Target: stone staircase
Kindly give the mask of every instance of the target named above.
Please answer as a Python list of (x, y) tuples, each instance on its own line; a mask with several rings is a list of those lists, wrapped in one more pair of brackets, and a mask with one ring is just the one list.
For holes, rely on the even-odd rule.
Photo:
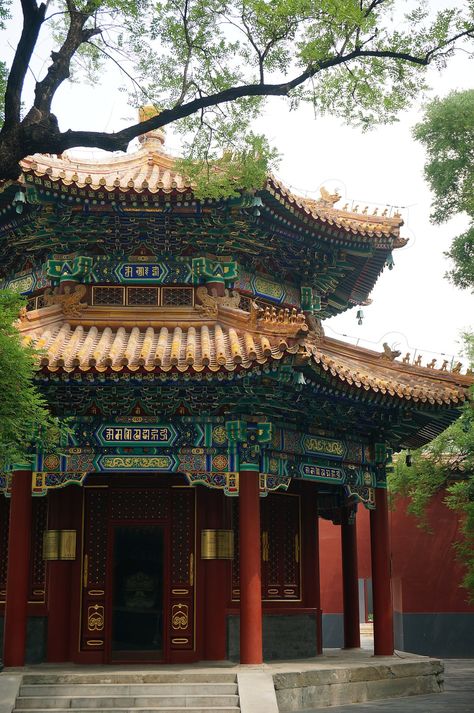
[(163, 671), (146, 673), (139, 672), (24, 674), (13, 713), (137, 713), (240, 713), (237, 677), (234, 673), (176, 673)]

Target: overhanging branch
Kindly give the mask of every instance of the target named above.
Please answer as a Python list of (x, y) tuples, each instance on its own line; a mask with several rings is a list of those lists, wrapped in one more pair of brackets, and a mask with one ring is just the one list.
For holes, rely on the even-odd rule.
[(388, 50), (370, 50), (356, 49), (343, 56), (332, 57), (317, 63), (292, 79), (282, 83), (274, 84), (257, 83), (232, 87), (222, 91), (195, 99), (180, 106), (163, 110), (159, 115), (128, 127), (116, 133), (85, 131), (66, 131), (58, 136), (58, 146), (54, 150), (59, 151), (78, 146), (102, 148), (108, 150), (125, 150), (131, 140), (142, 134), (165, 126), (209, 107), (233, 101), (245, 97), (268, 96), (288, 96), (291, 91), (322, 71), (333, 67), (346, 64), (355, 59), (375, 57), (402, 60), (421, 66), (427, 66), (430, 60), (427, 56), (419, 57), (407, 53)]

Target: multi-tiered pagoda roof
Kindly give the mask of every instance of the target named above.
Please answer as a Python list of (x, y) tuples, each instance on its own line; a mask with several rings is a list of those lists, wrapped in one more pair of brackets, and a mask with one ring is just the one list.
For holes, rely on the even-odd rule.
[[(2, 184), (0, 196), (0, 253), (4, 284), (18, 287), (30, 296), (30, 310), (23, 315), (20, 328), (26, 339), (42, 350), (37, 378), (76, 384), (96, 373), (102, 378), (144, 375), (190, 379), (218, 377), (241, 379), (244, 375), (292, 372), (293, 383), (306, 384), (308, 405), (315, 390), (358, 405), (344, 427), (364, 429), (378, 409), (377, 429), (388, 408), (391, 422), (383, 428), (396, 445), (414, 446), (428, 441), (456, 417), (458, 407), (466, 398), (471, 378), (445, 363), (439, 369), (399, 360), (387, 346), (381, 354), (325, 337), (320, 320), (365, 301), (394, 250), (405, 245), (401, 216), (336, 207), (340, 197), (323, 189), (318, 200), (297, 196), (271, 175), (262, 186), (231, 199), (196, 200), (191, 183), (175, 170), (175, 159), (164, 152), (162, 131), (143, 136), (138, 152), (98, 159), (42, 155), (27, 157), (22, 163), (23, 173), (18, 183)], [(164, 303), (163, 285), (192, 285), (191, 293), (180, 303)], [(220, 295), (202, 286), (202, 265), (207, 261), (225, 287)], [(148, 291), (149, 304), (130, 301), (129, 285), (140, 283)], [(99, 301), (97, 289), (116, 288), (116, 302)], [(338, 417), (328, 409), (318, 421), (321, 428), (333, 427)], [(270, 394), (258, 405), (262, 413), (276, 411)], [(89, 266), (81, 272), (81, 258)]]

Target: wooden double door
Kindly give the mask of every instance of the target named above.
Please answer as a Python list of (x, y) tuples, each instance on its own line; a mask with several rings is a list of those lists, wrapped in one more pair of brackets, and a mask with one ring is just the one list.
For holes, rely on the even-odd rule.
[(98, 652), (93, 658), (108, 662), (176, 662), (189, 660), (195, 648), (195, 490), (185, 487), (137, 488), (85, 487), (84, 492), (84, 522), (81, 621), (81, 651)]

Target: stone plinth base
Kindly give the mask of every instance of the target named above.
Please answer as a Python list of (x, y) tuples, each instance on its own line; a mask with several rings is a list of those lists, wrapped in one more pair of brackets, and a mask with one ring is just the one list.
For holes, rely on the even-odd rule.
[(273, 679), (280, 713), (370, 701), (378, 699), (436, 693), (443, 691), (443, 677), (444, 665), (440, 660), (395, 661), (391, 658), (389, 663), (374, 661), (370, 664), (358, 665), (355, 661), (344, 666), (305, 669), (303, 665), (300, 671), (273, 673)]

